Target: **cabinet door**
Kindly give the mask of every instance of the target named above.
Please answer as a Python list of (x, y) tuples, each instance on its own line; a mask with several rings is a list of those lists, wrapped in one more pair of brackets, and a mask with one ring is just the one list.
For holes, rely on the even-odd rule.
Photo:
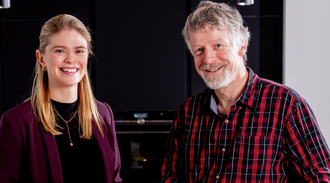
[(139, 1), (96, 1), (96, 49), (97, 65), (96, 74), (97, 98), (102, 101), (107, 101), (114, 111), (151, 110), (176, 110), (181, 103), (185, 98), (185, 44), (181, 33), (185, 20), (185, 1), (170, 0), (166, 1), (152, 1), (143, 0)]

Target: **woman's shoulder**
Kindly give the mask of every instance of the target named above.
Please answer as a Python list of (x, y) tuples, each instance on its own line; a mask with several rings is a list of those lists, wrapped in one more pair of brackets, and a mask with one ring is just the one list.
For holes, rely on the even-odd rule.
[(103, 119), (106, 118), (111, 117), (109, 118), (113, 118), (113, 113), (111, 108), (110, 107), (106, 102), (96, 101), (98, 111), (100, 115)]
[(110, 106), (105, 102), (104, 102), (96, 100), (97, 107), (100, 108), (107, 108)]
[(96, 101), (97, 106), (99, 113), (103, 112), (107, 112), (106, 113), (110, 111), (111, 113), (112, 111), (110, 107), (106, 102)]
[(35, 118), (34, 114), (30, 101), (26, 101), (10, 109), (4, 113), (3, 114), (1, 117), (1, 123), (9, 123), (16, 124), (16, 126), (20, 126), (23, 127), (28, 124), (28, 126), (32, 124), (34, 124)]
[(105, 102), (96, 101), (97, 107), (98, 112), (100, 116), (101, 117), (103, 122), (108, 126), (112, 126), (114, 122), (114, 118), (112, 110), (109, 105)]
[(30, 114), (34, 115), (33, 112), (33, 111), (30, 101), (28, 101), (30, 100), (26, 101), (10, 109), (3, 114), (3, 115), (7, 115), (21, 117), (25, 117), (26, 115), (30, 115)]

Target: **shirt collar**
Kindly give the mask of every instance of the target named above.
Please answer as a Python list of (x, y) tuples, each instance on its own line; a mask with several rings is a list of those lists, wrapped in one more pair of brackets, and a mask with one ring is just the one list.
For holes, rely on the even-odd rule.
[(247, 68), (249, 75), (249, 79), (247, 84), (239, 99), (238, 100), (242, 102), (242, 104), (248, 105), (248, 106), (252, 107), (253, 102), (254, 98), (254, 94), (255, 90), (256, 82), (259, 78), (253, 71), (251, 68), (247, 67)]
[[(254, 97), (254, 90), (256, 82), (255, 82), (258, 78), (258, 76), (254, 73), (250, 67), (247, 67), (249, 78), (248, 82), (244, 90), (241, 95), (236, 102), (240, 101), (243, 104), (252, 107)], [(214, 90), (211, 90), (214, 92), (210, 92), (211, 96), (210, 97), (210, 108), (213, 112), (217, 114), (218, 113), (217, 104), (216, 98)]]
[(213, 92), (212, 92), (210, 100), (210, 107), (213, 112), (217, 114), (218, 113), (217, 104), (217, 103), (214, 97), (215, 93)]

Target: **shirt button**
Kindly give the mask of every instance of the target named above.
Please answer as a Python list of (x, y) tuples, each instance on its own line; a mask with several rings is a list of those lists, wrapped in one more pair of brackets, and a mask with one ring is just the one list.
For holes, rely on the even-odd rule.
[(222, 148), (222, 151), (225, 152), (227, 150), (224, 148)]
[(226, 118), (225, 123), (227, 123), (228, 125), (229, 122), (228, 118), (227, 120)]
[(216, 175), (216, 179), (219, 179), (221, 177), (218, 175)]

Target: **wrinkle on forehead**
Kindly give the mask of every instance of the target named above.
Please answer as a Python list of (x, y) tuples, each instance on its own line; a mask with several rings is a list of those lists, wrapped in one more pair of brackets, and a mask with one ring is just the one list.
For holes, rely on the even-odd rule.
[(234, 46), (233, 42), (234, 43), (233, 39), (232, 34), (228, 28), (226, 27), (228, 26), (223, 25), (220, 27), (221, 26), (209, 25), (207, 24), (205, 25), (197, 30), (198, 29), (191, 31), (189, 38), (189, 42), (188, 47), (189, 48), (191, 52), (192, 51), (191, 49), (195, 46), (197, 45), (191, 45), (191, 40), (194, 35), (195, 34), (199, 32), (199, 31), (203, 31), (208, 32), (208, 30), (212, 30), (225, 31), (227, 33), (229, 42), (232, 46)]
[(197, 34), (202, 34), (206, 36), (209, 43), (216, 43), (220, 44), (225, 45), (231, 44), (229, 32), (225, 29), (219, 30), (209, 26), (200, 29), (192, 34), (191, 33), (190, 44), (191, 44), (190, 47), (192, 48), (197, 46), (202, 46), (201, 44), (206, 41), (204, 38), (198, 40), (198, 38), (199, 36), (196, 37)]

